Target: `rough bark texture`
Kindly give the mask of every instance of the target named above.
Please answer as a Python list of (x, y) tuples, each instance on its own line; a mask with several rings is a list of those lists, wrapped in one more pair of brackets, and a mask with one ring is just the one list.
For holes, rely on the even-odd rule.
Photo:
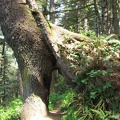
[(0, 3), (0, 22), (4, 36), (10, 46), (13, 50), (15, 54), (20, 70), (22, 76), (23, 84), (23, 91), (24, 89), (23, 95), (24, 99), (24, 103), (21, 115), (21, 120), (37, 120), (41, 120), (41, 117), (46, 116), (47, 116), (48, 112), (48, 107), (47, 109), (48, 103), (48, 98), (50, 86), (51, 79), (51, 75), (54, 68), (55, 62), (55, 60), (50, 50), (46, 45), (44, 42), (44, 39), (40, 31), (40, 28), (38, 28), (36, 23), (31, 13), (29, 8), (27, 4), (22, 3), (22, 0), (1, 0)]
[(101, 29), (102, 27), (102, 33), (104, 34), (108, 34), (108, 1), (106, 0), (102, 0), (102, 24)]
[[(62, 47), (70, 48), (68, 47), (70, 46), (66, 47), (68, 42), (68, 44), (72, 43), (87, 40), (89, 40), (89, 38), (85, 36), (74, 33), (57, 26), (53, 25), (54, 24), (49, 25), (44, 18), (41, 12), (37, 10), (30, 10), (29, 6), (32, 8), (30, 1), (34, 2), (34, 0), (27, 0), (29, 4), (30, 5), (28, 6), (24, 0), (0, 0), (0, 22), (2, 29), (4, 35), (7, 42), (13, 50), (19, 66), (23, 82), (23, 93), (24, 103), (23, 108), (21, 114), (21, 120), (43, 120), (43, 118), (46, 120), (56, 120), (60, 119), (60, 116), (53, 115), (48, 112), (48, 100), (50, 88), (51, 78), (52, 72), (54, 69), (58, 69), (65, 78), (68, 83), (73, 87), (75, 87), (75, 86), (72, 82), (72, 80), (75, 74), (75, 70), (71, 68), (71, 63), (70, 65), (71, 60), (68, 59), (69, 55), (63, 53)], [(64, 44), (64, 46), (61, 45)], [(66, 45), (65, 43), (66, 40)], [(65, 56), (66, 58), (63, 57)]]
[(95, 31), (97, 36), (99, 36), (100, 32), (100, 24), (101, 26), (100, 16), (97, 6), (97, 2), (98, 1), (94, 0), (94, 5), (95, 17)]
[(19, 87), (19, 92), (21, 97), (23, 97), (23, 90), (22, 79), (20, 71), (18, 69), (18, 75)]
[[(54, 12), (55, 10), (55, 1), (54, 0), (50, 0), (50, 12)], [(55, 23), (55, 15), (54, 14), (50, 14), (50, 21), (53, 23)]]
[(112, 23), (113, 21), (113, 27), (114, 33), (118, 35), (120, 31), (119, 28), (119, 22), (118, 11), (119, 5), (118, 0), (114, 0), (113, 2), (112, 0), (112, 10), (113, 18)]

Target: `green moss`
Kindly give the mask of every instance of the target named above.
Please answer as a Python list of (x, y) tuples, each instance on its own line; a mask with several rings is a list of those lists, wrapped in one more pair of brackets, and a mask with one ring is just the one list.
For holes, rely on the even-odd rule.
[(35, 21), (31, 13), (31, 11), (29, 7), (30, 6), (26, 6), (22, 8), (25, 12), (24, 11), (25, 16), (24, 14), (25, 21), (20, 24), (21, 27), (25, 27), (23, 26), (27, 24), (32, 24), (32, 22), (36, 22)]

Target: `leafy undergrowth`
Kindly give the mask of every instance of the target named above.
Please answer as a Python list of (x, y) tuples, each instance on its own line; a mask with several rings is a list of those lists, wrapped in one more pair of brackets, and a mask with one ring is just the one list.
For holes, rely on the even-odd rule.
[[(62, 120), (120, 120), (120, 109), (119, 96), (116, 96), (116, 90), (112, 88), (112, 87), (109, 82), (101, 86), (93, 86), (93, 84), (86, 84), (85, 82), (84, 90), (78, 92), (74, 92), (71, 88), (65, 85), (63, 86), (68, 89), (64, 91), (59, 91), (59, 93), (58, 94), (56, 90), (56, 93), (51, 93), (50, 98), (50, 106), (51, 110), (55, 108), (54, 107), (58, 100), (61, 103), (59, 107), (60, 110), (66, 112), (67, 114), (62, 117)], [(64, 81), (63, 84), (65, 84)]]
[[(66, 85), (62, 77), (59, 75), (53, 91), (52, 91), (50, 95), (49, 108), (50, 110), (54, 109), (55, 105), (57, 102), (61, 103), (59, 107), (59, 109), (66, 112), (67, 114), (62, 117), (62, 120), (120, 120), (120, 41), (115, 38), (111, 36), (106, 37), (102, 37), (102, 39), (98, 38), (92, 41), (81, 42), (80, 44), (75, 44), (71, 49), (67, 49), (66, 54), (69, 54), (69, 58), (71, 62), (71, 67), (72, 67), (76, 69), (75, 73), (76, 75), (73, 81), (77, 84), (76, 88), (74, 88), (74, 90), (69, 87), (71, 86)], [(20, 99), (14, 99), (14, 100), (6, 102), (6, 106), (0, 106), (0, 120), (20, 120), (19, 116), (22, 104), (22, 100)]]
[(20, 117), (20, 113), (22, 106), (22, 99), (21, 98), (17, 98), (9, 101), (4, 102), (6, 103), (6, 106), (0, 106), (0, 120), (20, 120), (19, 115)]
[(63, 116), (62, 120), (120, 120), (120, 42), (116, 37), (115, 35), (111, 35), (107, 37), (103, 36), (99, 38), (93, 36), (94, 40), (78, 43), (73, 46), (69, 49), (67, 49), (64, 53), (69, 55), (69, 59), (71, 62), (71, 67), (75, 68), (75, 73), (76, 75), (73, 81), (73, 82), (77, 83), (77, 87), (73, 90), (63, 82), (63, 79), (59, 79), (56, 84), (55, 86), (55, 90), (50, 96), (50, 104), (53, 108), (57, 101), (61, 101), (60, 109), (65, 111), (68, 113), (67, 114)]

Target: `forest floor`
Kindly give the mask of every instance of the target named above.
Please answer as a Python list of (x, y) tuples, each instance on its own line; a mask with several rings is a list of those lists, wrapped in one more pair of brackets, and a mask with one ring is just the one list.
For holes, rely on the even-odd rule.
[(61, 103), (58, 101), (55, 106), (54, 109), (55, 110), (50, 111), (49, 116), (51, 119), (52, 120), (61, 120), (61, 117), (66, 114), (64, 111), (60, 111), (59, 108)]

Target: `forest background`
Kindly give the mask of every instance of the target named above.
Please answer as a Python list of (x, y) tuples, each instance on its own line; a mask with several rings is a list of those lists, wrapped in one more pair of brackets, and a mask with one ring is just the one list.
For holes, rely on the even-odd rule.
[[(80, 68), (76, 73), (76, 77), (73, 81), (78, 84), (78, 88), (74, 90), (67, 85), (62, 76), (56, 72), (54, 76), (55, 78), (55, 85), (52, 85), (51, 89), (50, 102), (49, 109), (53, 109), (56, 103), (56, 102), (60, 102), (60, 106), (59, 106), (61, 110), (67, 111), (67, 115), (66, 115), (61, 119), (72, 120), (82, 120), (86, 119), (95, 120), (100, 119), (104, 120), (111, 119), (120, 119), (120, 109), (119, 100), (120, 88), (119, 90), (120, 82), (120, 40), (120, 4), (119, 0), (58, 0), (37, 0), (40, 11), (41, 10), (48, 21), (65, 28), (73, 32), (83, 34), (91, 38), (94, 42), (84, 43), (82, 44), (79, 49), (73, 50), (68, 52), (74, 59), (80, 63)], [(20, 75), (13, 51), (9, 47), (2, 37), (1, 37), (0, 42), (0, 104), (1, 102), (0, 110), (0, 120), (8, 120), (19, 119), (19, 114), (22, 104), (21, 100), (20, 95), (22, 96), (21, 78)], [(92, 64), (88, 62), (88, 57), (94, 57), (94, 63)], [(89, 70), (88, 65), (84, 64), (89, 63)], [(79, 73), (81, 69), (82, 73)], [(95, 84), (96, 80), (98, 84)], [(2, 36), (2, 31), (0, 34)], [(90, 55), (91, 50), (92, 54)]]

